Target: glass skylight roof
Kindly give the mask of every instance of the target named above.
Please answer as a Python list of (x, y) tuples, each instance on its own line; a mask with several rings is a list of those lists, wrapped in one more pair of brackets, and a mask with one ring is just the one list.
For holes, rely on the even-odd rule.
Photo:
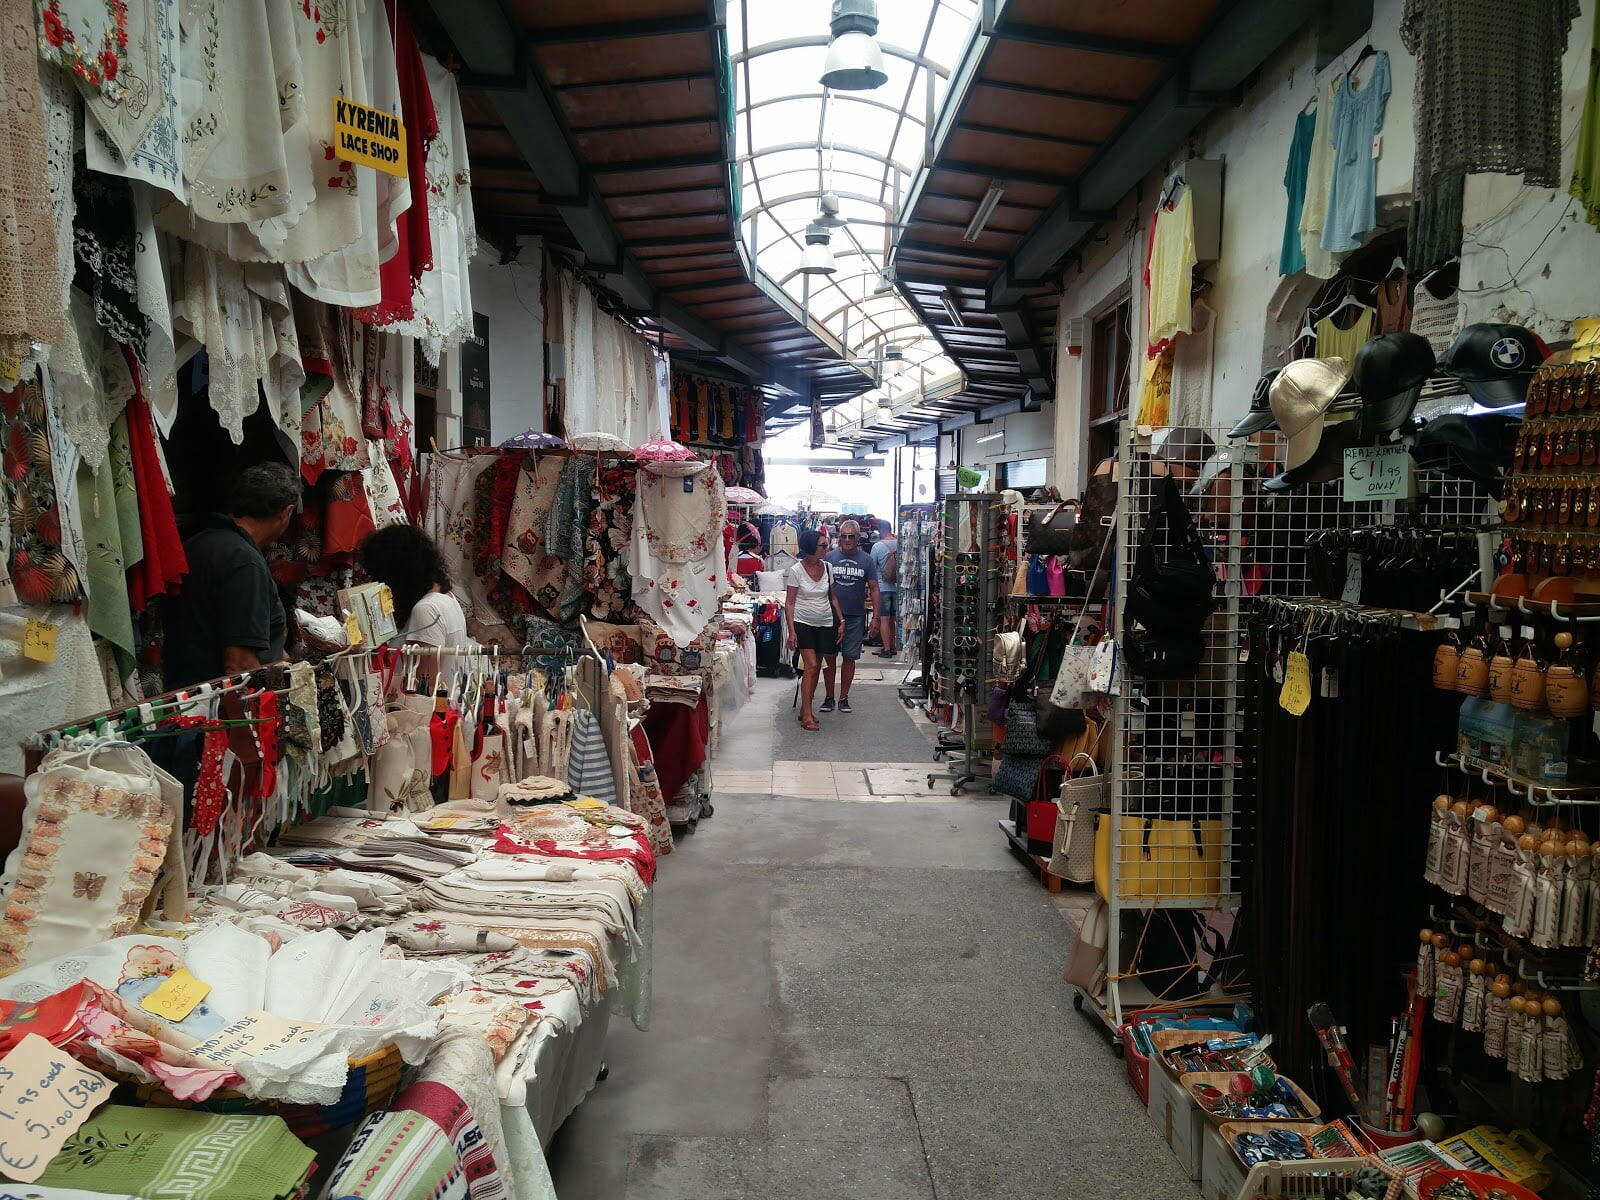
[[(733, 55), (741, 235), (757, 269), (846, 346), (854, 361), (883, 382), (844, 407), (842, 419), (872, 421), (883, 399), (895, 402), (957, 380), (960, 371), (882, 274), (901, 206), (923, 161), (927, 127), (943, 103), (950, 72), (970, 35), (979, 0), (880, 0), (878, 36), (889, 81), (871, 92), (826, 91), (818, 82), (827, 52), (830, 0), (732, 0), (728, 6), (729, 45)], [(830, 231), (836, 271), (830, 276), (799, 274), (806, 226), (817, 219), (824, 193), (838, 196), (840, 224)], [(884, 349), (893, 347), (901, 357), (885, 361)]]

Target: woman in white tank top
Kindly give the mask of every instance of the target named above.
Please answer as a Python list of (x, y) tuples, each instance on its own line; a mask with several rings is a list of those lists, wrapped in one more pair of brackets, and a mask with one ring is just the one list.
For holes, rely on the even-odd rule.
[(820, 728), (812, 709), (812, 702), (823, 657), (836, 652), (838, 630), (842, 627), (842, 619), (833, 589), (832, 568), (821, 558), (825, 542), (817, 530), (802, 530), (797, 537), (802, 558), (786, 571), (786, 617), (789, 642), (799, 648), (803, 665), (799, 721), (805, 729), (814, 731)]

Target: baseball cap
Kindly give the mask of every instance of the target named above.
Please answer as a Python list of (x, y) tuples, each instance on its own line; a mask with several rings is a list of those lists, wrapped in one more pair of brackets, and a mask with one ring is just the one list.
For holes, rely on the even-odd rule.
[(1265, 372), (1256, 383), (1248, 414), (1236, 424), (1227, 436), (1231, 439), (1245, 437), (1273, 427), (1275, 423), (1270, 404), (1269, 391), (1272, 383), (1283, 368), (1279, 367)]
[(1416, 436), (1410, 452), (1419, 468), (1435, 470), (1479, 484), (1499, 499), (1503, 490), (1503, 473), (1508, 470), (1516, 438), (1522, 423), (1515, 415), (1500, 413), (1473, 415), (1453, 413), (1430, 420)]
[(1204, 430), (1194, 427), (1180, 426), (1166, 429), (1156, 434), (1152, 439), (1152, 456), (1172, 466), (1186, 467), (1198, 471), (1206, 460), (1216, 449), (1214, 441)]
[(1423, 336), (1409, 332), (1392, 332), (1379, 335), (1364, 343), (1355, 355), (1351, 384), (1362, 399), (1362, 421), (1364, 434), (1373, 437), (1399, 429), (1411, 417), (1423, 384), (1434, 374), (1436, 363), (1431, 346)]
[(1350, 364), (1342, 357), (1298, 359), (1285, 365), (1268, 388), (1271, 410), (1278, 427), (1288, 438), (1286, 473), (1306, 463), (1317, 450), (1323, 428), (1324, 418), (1352, 373)]
[(1521, 326), (1491, 323), (1475, 323), (1466, 327), (1438, 361), (1440, 373), (1460, 380), (1475, 401), (1490, 408), (1500, 408), (1525, 402), (1529, 381), (1546, 356), (1545, 348), (1532, 332)]
[(1299, 464), (1264, 482), (1263, 487), (1270, 492), (1285, 492), (1308, 484), (1329, 482), (1339, 477), (1342, 472), (1345, 450), (1365, 443), (1360, 420), (1346, 420), (1335, 423), (1318, 425), (1319, 438), (1311, 455)]

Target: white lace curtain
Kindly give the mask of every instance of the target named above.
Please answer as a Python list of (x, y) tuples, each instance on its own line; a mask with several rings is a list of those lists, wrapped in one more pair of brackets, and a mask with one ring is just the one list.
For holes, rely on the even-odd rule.
[(566, 425), (570, 432), (610, 432), (632, 445), (668, 435), (659, 416), (664, 410), (659, 393), (662, 378), (657, 369), (658, 355), (639, 333), (601, 310), (595, 300), (572, 272), (561, 272), (562, 327), (564, 348)]

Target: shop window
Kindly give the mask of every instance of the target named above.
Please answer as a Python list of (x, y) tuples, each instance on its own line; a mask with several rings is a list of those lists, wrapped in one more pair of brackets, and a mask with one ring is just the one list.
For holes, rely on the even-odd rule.
[(1047, 458), (1035, 458), (1014, 460), (998, 464), (997, 488), (1031, 489), (1045, 486), (1047, 471)]
[(1131, 330), (1131, 305), (1124, 301), (1094, 321), (1090, 349), (1090, 388), (1087, 411), (1089, 431), (1090, 464), (1098, 462), (1117, 453), (1121, 427), (1128, 414), (1130, 390)]

